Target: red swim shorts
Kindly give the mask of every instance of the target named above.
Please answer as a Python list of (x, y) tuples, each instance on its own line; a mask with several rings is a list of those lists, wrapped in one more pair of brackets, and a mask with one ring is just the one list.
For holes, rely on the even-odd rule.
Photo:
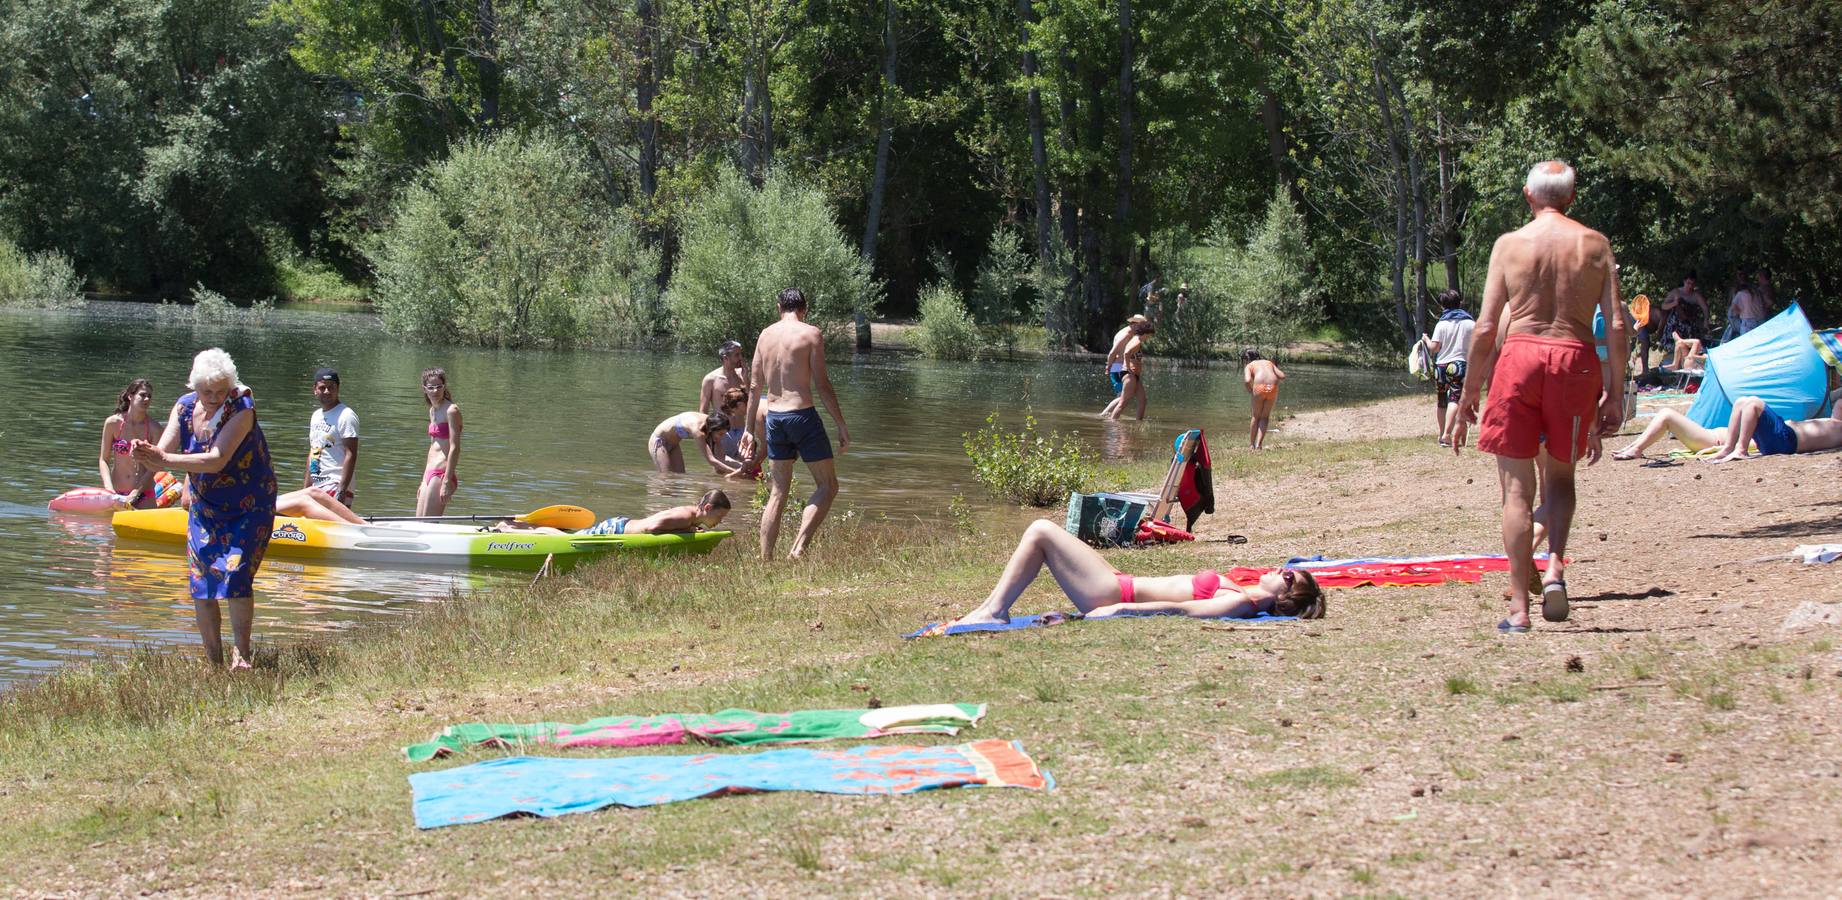
[(1595, 420), (1602, 388), (1600, 364), (1592, 343), (1527, 335), (1509, 335), (1496, 361), (1479, 430), (1478, 450), (1513, 459), (1535, 459), (1544, 440), (1550, 455), (1559, 462), (1576, 462), (1584, 452)]

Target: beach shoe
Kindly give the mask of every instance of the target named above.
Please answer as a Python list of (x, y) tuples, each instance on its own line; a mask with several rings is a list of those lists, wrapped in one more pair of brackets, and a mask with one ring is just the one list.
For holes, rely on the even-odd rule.
[(1569, 602), (1564, 579), (1544, 584), (1542, 590), (1542, 615), (1545, 620), (1551, 622), (1565, 622), (1569, 614)]
[(1531, 630), (1529, 625), (1514, 625), (1506, 618), (1498, 623), (1496, 627), (1500, 634), (1518, 634), (1527, 633)]

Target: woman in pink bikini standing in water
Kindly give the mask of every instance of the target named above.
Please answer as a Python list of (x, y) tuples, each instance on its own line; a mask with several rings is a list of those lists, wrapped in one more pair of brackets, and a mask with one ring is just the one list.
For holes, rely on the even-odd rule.
[(445, 370), (438, 367), (425, 370), (421, 377), (424, 398), (429, 407), (428, 434), (431, 440), (422, 481), (418, 491), (417, 516), (438, 516), (443, 514), (458, 485), (457, 466), (463, 428), (461, 411), (449, 393)]
[(1284, 569), (1264, 574), (1254, 585), (1238, 586), (1211, 568), (1189, 575), (1136, 577), (1114, 569), (1101, 554), (1056, 523), (1045, 519), (1029, 525), (993, 590), (979, 606), (951, 624), (966, 625), (1009, 621), (1011, 606), (1045, 567), (1081, 613), (1094, 618), (1119, 615), (1178, 614), (1200, 618), (1249, 618), (1265, 613), (1311, 619), (1324, 616), (1325, 596), (1312, 575), (1303, 569)]

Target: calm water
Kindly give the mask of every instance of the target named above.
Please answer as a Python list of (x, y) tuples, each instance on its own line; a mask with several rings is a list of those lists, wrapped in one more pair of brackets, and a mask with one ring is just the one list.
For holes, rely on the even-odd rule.
[[(64, 489), (95, 484), (99, 427), (130, 377), (151, 378), (160, 420), (183, 389), (191, 355), (208, 345), (227, 348), (254, 392), (284, 490), (301, 485), (314, 368), (333, 364), (343, 375), (342, 397), (362, 418), (356, 509), (374, 515), (411, 514), (427, 443), (418, 375), (425, 366), (443, 365), (466, 418), (461, 482), (450, 514), (520, 512), (550, 503), (577, 502), (606, 517), (687, 502), (722, 480), (696, 473), (672, 477), (652, 473), (644, 444), (657, 422), (695, 406), (700, 378), (716, 364), (713, 357), (667, 353), (498, 351), (422, 347), (391, 340), (366, 313), (278, 310), (261, 322), (202, 325), (164, 320), (147, 305), (98, 303), (74, 312), (0, 312), (0, 431), (10, 459), (0, 478), (0, 684), (29, 676), (101, 646), (194, 641), (182, 555), (115, 544), (106, 519), (47, 513), (43, 504)], [(1244, 441), (1246, 400), (1237, 369), (1152, 369), (1147, 379), (1152, 402), (1147, 422), (1101, 423), (1092, 416), (1110, 396), (1099, 364), (1053, 360), (955, 364), (875, 354), (832, 359), (833, 377), (856, 443), (838, 465), (843, 490), (832, 515), (930, 517), (955, 493), (980, 501), (960, 441), (994, 409), (1019, 422), (1026, 405), (1044, 428), (1073, 432), (1110, 460), (1162, 454), (1177, 430), (1197, 425), (1218, 434), (1217, 453)], [(309, 565), (271, 557), (258, 576), (258, 641), (332, 631), (503, 581), (492, 575)], [(1391, 373), (1294, 366), (1280, 402), (1287, 410), (1346, 403), (1399, 393), (1408, 385)], [(751, 488), (729, 486), (738, 508), (728, 521), (752, 543)]]

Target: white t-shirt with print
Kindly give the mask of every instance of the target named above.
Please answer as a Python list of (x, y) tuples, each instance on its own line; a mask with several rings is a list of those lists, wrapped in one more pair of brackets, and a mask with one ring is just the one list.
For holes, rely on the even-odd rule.
[(343, 403), (338, 403), (330, 410), (314, 410), (310, 422), (310, 453), (308, 467), (310, 485), (336, 496), (343, 486), (340, 481), (348, 451), (341, 441), (359, 436), (357, 414)]

